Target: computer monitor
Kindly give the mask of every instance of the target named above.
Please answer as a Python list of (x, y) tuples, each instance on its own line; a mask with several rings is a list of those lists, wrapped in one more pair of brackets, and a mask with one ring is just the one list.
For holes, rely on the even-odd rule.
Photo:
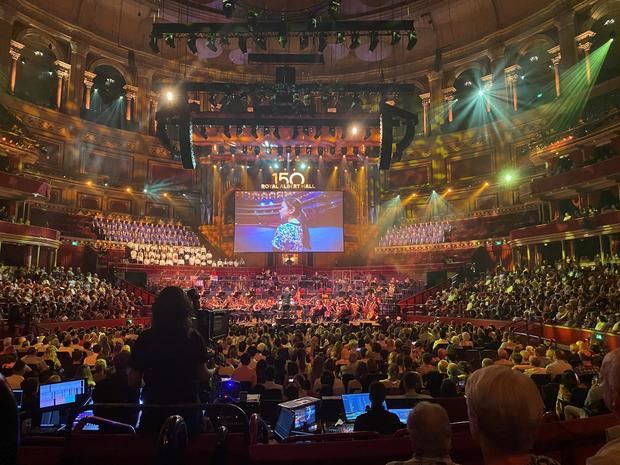
[(281, 408), (279, 414), (278, 419), (275, 426), (274, 433), (275, 436), (278, 441), (284, 441), (289, 437), (295, 423), (296, 415), (294, 411), (285, 408)]
[(406, 409), (389, 409), (389, 412), (396, 414), (401, 422), (402, 423), (406, 425), (407, 423), (408, 416), (412, 409), (408, 409), (404, 408)]
[[(371, 405), (369, 393), (359, 393), (357, 394), (346, 394), (342, 395), (342, 399), (346, 421), (351, 422), (355, 421), (358, 416), (366, 412), (367, 408)], [(387, 406), (384, 400), (383, 407), (387, 409)]]
[(40, 400), (39, 404), (40, 409), (45, 409), (56, 408), (70, 405), (78, 402), (78, 396), (85, 394), (85, 385), (84, 380), (74, 380), (58, 383), (44, 384), (40, 386)]
[(293, 428), (295, 431), (313, 433), (318, 431), (317, 410), (317, 403), (312, 404), (308, 405), (293, 410), (295, 419)]
[(18, 408), (21, 408), (22, 404), (23, 396), (23, 390), (21, 389), (16, 389), (12, 391), (12, 392)]

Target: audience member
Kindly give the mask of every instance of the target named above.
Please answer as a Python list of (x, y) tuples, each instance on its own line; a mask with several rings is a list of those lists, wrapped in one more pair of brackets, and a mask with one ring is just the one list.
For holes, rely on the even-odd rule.
[(371, 383), (369, 395), (371, 404), (366, 413), (361, 414), (355, 421), (354, 427), (354, 431), (374, 431), (383, 434), (392, 434), (403, 427), (397, 415), (386, 410), (383, 405), (386, 397), (386, 389), (384, 384), (378, 381)]

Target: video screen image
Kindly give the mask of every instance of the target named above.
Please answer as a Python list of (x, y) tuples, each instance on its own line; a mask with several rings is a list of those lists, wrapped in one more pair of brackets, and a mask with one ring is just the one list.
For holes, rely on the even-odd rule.
[(235, 217), (234, 252), (344, 252), (343, 221), (343, 192), (321, 191), (267, 191), (245, 192), (237, 191), (235, 198)]

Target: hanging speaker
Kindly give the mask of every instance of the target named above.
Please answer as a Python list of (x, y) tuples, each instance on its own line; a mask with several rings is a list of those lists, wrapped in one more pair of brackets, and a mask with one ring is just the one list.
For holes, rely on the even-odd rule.
[(383, 113), (380, 116), (380, 159), (379, 168), (382, 170), (389, 170), (391, 164), (393, 137), (393, 122), (390, 116)]

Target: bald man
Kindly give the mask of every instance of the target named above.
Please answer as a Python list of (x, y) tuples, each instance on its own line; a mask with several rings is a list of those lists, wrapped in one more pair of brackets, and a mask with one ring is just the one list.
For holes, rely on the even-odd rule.
[[(600, 372), (600, 380), (604, 390), (603, 395), (606, 406), (620, 420), (620, 349), (616, 349), (606, 355), (603, 361)], [(607, 430), (608, 443), (599, 450), (596, 455), (587, 459), (586, 465), (620, 465), (620, 426), (615, 426)]]
[(455, 465), (450, 457), (451, 441), (451, 428), (449, 418), (444, 408), (438, 404), (423, 401), (418, 403), (408, 415), (407, 426), (414, 449), (414, 456), (410, 460), (390, 462), (386, 465)]

